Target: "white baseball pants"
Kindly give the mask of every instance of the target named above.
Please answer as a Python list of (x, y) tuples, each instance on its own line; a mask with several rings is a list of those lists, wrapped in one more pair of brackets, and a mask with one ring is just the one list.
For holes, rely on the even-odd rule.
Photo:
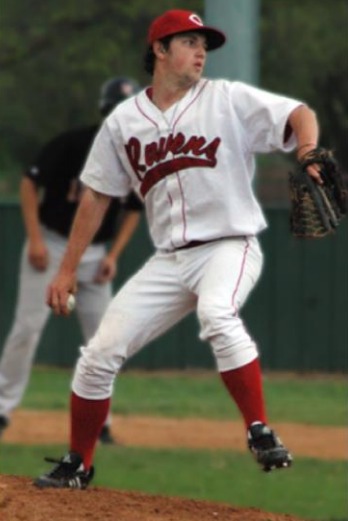
[(253, 237), (239, 237), (216, 241), (188, 249), (184, 249), (173, 252), (157, 252), (150, 259), (124, 286), (112, 300), (96, 333), (85, 347), (81, 347), (81, 354), (76, 367), (72, 385), (73, 390), (78, 396), (88, 399), (104, 399), (111, 396), (115, 376), (124, 362), (140, 350), (145, 345), (163, 333), (192, 311), (196, 310), (200, 326), (200, 339), (209, 341), (215, 357), (218, 371), (225, 371), (243, 366), (255, 359), (258, 355), (255, 344), (249, 335), (239, 315), (239, 311), (258, 279), (262, 269), (262, 255), (257, 239)]
[[(9, 417), (12, 410), (20, 403), (29, 379), (31, 369), (40, 338), (50, 313), (50, 310), (46, 303), (46, 289), (58, 269), (67, 241), (53, 232), (44, 229), (45, 242), (49, 252), (49, 265), (46, 271), (40, 272), (34, 269), (28, 262), (27, 245), (25, 245), (22, 253), (20, 269), (18, 295), (14, 321), (4, 346), (0, 362), (0, 414)], [(111, 284), (95, 284), (93, 280), (100, 262), (105, 254), (105, 247), (98, 245), (89, 247), (81, 262), (78, 272), (78, 291), (76, 297), (76, 309), (84, 338), (86, 342), (94, 334), (111, 299), (112, 293)]]

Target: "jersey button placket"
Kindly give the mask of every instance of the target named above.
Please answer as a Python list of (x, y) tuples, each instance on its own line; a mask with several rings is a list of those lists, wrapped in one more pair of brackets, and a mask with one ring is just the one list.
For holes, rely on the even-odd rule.
[(178, 245), (182, 244), (183, 234), (182, 202), (182, 197), (178, 175), (180, 174), (172, 174), (167, 177), (167, 191), (170, 195), (171, 201), (171, 209), (170, 213), (172, 226), (172, 241), (174, 245)]
[[(178, 178), (179, 174), (173, 173), (165, 177), (165, 179), (167, 192), (170, 203), (171, 238), (171, 242), (173, 246), (182, 244), (183, 234), (182, 204), (182, 197), (179, 180)], [(172, 128), (167, 122), (162, 129), (161, 136), (168, 138), (173, 132)], [(170, 152), (166, 158), (166, 161), (171, 160), (175, 158), (174, 154)]]

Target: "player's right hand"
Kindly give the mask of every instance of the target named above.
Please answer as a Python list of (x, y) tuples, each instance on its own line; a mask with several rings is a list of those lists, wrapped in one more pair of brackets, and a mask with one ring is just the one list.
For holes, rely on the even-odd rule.
[(50, 284), (47, 289), (47, 296), (46, 300), (47, 304), (53, 311), (57, 315), (62, 315), (66, 316), (69, 315), (70, 311), (67, 304), (68, 300), (70, 294), (76, 294), (76, 286), (75, 275), (71, 273), (66, 273), (60, 271), (55, 277)]
[(49, 252), (43, 240), (39, 240), (37, 241), (30, 241), (28, 244), (28, 258), (29, 262), (34, 269), (38, 271), (46, 271), (49, 261)]

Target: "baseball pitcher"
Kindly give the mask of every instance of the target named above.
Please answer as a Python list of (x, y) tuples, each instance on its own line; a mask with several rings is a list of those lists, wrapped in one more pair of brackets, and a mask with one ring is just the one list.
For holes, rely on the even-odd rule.
[[(48, 303), (57, 314), (65, 313), (68, 294), (73, 286), (79, 259), (100, 223), (111, 197), (125, 196), (132, 188), (144, 200), (150, 232), (156, 252), (112, 300), (95, 335), (82, 349), (74, 374), (71, 399), (71, 435), (69, 451), (52, 470), (36, 479), (38, 487), (71, 487), (86, 488), (93, 476), (93, 456), (97, 438), (107, 414), (115, 376), (127, 359), (190, 313), (196, 312), (200, 326), (200, 338), (209, 342), (216, 361), (217, 372), (239, 409), (245, 424), (247, 445), (264, 471), (290, 467), (293, 457), (269, 425), (264, 400), (258, 349), (239, 313), (260, 275), (263, 256), (256, 236), (266, 228), (265, 218), (253, 191), (255, 154), (295, 150), (301, 155), (318, 146), (318, 126), (314, 112), (302, 102), (265, 91), (243, 83), (224, 80), (210, 80), (202, 76), (207, 53), (223, 45), (226, 37), (220, 30), (206, 26), (196, 13), (184, 10), (169, 10), (154, 20), (149, 29), (145, 68), (153, 76), (151, 85), (121, 104), (109, 115), (97, 136), (81, 177), (86, 188), (76, 217), (62, 264), (48, 291)], [(307, 171), (317, 182), (321, 180), (316, 165), (310, 165)]]

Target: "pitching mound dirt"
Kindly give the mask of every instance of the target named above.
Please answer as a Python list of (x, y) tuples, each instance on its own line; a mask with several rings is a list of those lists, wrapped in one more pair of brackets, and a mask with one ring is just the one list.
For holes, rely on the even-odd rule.
[(6, 521), (140, 521), (289, 521), (304, 521), (297, 517), (286, 515), (268, 513), (255, 509), (239, 509), (227, 505), (201, 501), (156, 496), (91, 487), (87, 491), (46, 489), (42, 490), (36, 488), (29, 478), (2, 475), (0, 479), (0, 519)]
[[(233, 450), (246, 452), (246, 445), (244, 428), (242, 422), (222, 421), (214, 421), (202, 419), (181, 419), (135, 416), (119, 416), (115, 415), (113, 419), (113, 431), (121, 443), (126, 446), (137, 446), (163, 448), (184, 447), (194, 449), (218, 449)], [(346, 458), (347, 444), (347, 429), (340, 427), (330, 427), (303, 425), (287, 423), (277, 423), (273, 425), (277, 432), (295, 455), (330, 460)], [(69, 421), (68, 414), (64, 411), (43, 411), (17, 410), (14, 415), (10, 426), (5, 432), (2, 439), (2, 443), (37, 444), (65, 444), (69, 436)]]

